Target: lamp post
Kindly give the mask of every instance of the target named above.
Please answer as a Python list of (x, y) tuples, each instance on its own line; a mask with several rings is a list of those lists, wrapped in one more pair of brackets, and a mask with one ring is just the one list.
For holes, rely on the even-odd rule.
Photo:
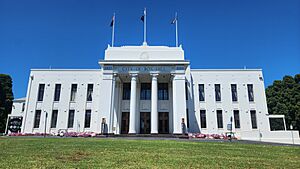
[(45, 121), (44, 134), (44, 139), (46, 137), (46, 133), (47, 119), (48, 115), (47, 111), (44, 110), (45, 114)]

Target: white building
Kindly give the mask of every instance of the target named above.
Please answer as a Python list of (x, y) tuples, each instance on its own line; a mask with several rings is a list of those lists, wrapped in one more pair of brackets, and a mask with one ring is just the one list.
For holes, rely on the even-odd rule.
[[(121, 134), (178, 134), (187, 133), (224, 134), (229, 132), (232, 124), (232, 130), (238, 138), (243, 139), (291, 143), (300, 142), (298, 131), (270, 131), (269, 121), (262, 70), (258, 69), (231, 69), (227, 70), (195, 69), (190, 69), (190, 62), (184, 59), (184, 50), (180, 47), (152, 46), (137, 46), (108, 47), (105, 52), (104, 60), (99, 61), (101, 69), (92, 70), (38, 69), (31, 69), (24, 112), (17, 115), (23, 118), (21, 132), (26, 133), (46, 132), (53, 133), (63, 130), (78, 132), (90, 131), (98, 133)], [(13, 111), (12, 116), (19, 112)], [(277, 117), (272, 114), (272, 118)]]

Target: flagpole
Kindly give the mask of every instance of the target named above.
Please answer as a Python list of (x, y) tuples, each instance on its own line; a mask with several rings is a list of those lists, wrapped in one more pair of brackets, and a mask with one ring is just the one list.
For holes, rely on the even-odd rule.
[(143, 45), (147, 46), (145, 45), (147, 45), (146, 38), (146, 24), (147, 20), (146, 11), (146, 7), (144, 10), (144, 40)]
[(177, 21), (178, 23), (177, 15), (177, 11), (175, 14), (175, 20), (176, 18), (175, 22), (175, 26), (176, 40), (176, 47), (178, 47), (178, 26)]
[(112, 32), (112, 47), (114, 47), (114, 38), (115, 24), (115, 14), (114, 12), (113, 19)]

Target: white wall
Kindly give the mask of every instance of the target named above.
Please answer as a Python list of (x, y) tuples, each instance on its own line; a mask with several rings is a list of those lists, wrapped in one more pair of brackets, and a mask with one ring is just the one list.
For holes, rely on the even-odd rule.
[[(261, 70), (191, 70), (191, 80), (188, 82), (192, 83), (193, 91), (190, 95), (193, 94), (194, 100), (189, 100), (189, 105), (194, 105), (194, 113), (196, 114), (189, 113), (191, 121), (190, 132), (198, 132), (200, 124), (200, 110), (202, 109), (206, 110), (207, 125), (207, 129), (200, 129), (202, 133), (223, 133), (227, 132), (227, 126), (230, 122), (230, 117), (233, 116), (233, 110), (239, 110), (240, 118), (240, 129), (232, 129), (236, 131), (269, 130), (269, 123), (267, 115), (268, 114), (263, 80), (259, 80), (263, 77)], [(223, 129), (217, 129), (216, 110), (222, 110), (223, 116)], [(257, 121), (258, 129), (252, 129), (250, 115), (250, 110), (256, 110)], [(231, 89), (231, 84), (237, 84), (238, 102), (232, 102)], [(216, 103), (215, 99), (215, 84), (221, 84), (221, 101)], [(254, 96), (254, 102), (249, 102), (248, 97), (247, 84), (253, 84)], [(199, 101), (199, 91), (198, 84), (204, 84), (205, 90), (205, 101)], [(191, 117), (195, 115), (195, 118)]]
[[(29, 80), (29, 89), (27, 94), (28, 106), (26, 109), (25, 118), (24, 117), (25, 123), (22, 128), (22, 132), (28, 133), (37, 132), (44, 132), (45, 116), (44, 110), (48, 112), (47, 124), (46, 128), (47, 132), (54, 132), (58, 129), (66, 129), (67, 125), (69, 109), (75, 109), (75, 113), (74, 128), (70, 131), (87, 131), (91, 130), (96, 131), (100, 131), (100, 117), (101, 112), (100, 105), (104, 97), (102, 97), (100, 91), (102, 74), (101, 70), (32, 70), (30, 74), (32, 81)], [(91, 126), (90, 130), (84, 128), (85, 109), (92, 109)], [(54, 109), (58, 110), (58, 118), (57, 125), (56, 129), (50, 129), (51, 116)], [(35, 114), (35, 110), (42, 110), (41, 117), (40, 125), (38, 129), (33, 129), (34, 118)], [(93, 97), (93, 102), (86, 102), (87, 90), (87, 84), (94, 84)], [(45, 84), (44, 98), (42, 102), (37, 101), (38, 92), (38, 88), (41, 83)], [(61, 84), (61, 93), (59, 102), (54, 102), (54, 96), (55, 84)], [(75, 102), (70, 103), (71, 88), (71, 84), (77, 84), (77, 94)]]

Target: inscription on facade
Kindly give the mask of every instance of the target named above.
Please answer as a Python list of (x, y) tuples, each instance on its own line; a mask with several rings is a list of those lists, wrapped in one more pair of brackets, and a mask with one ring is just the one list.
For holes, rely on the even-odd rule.
[(173, 66), (113, 66), (113, 71), (116, 72), (121, 73), (136, 72), (143, 73), (156, 72), (165, 73), (169, 73), (175, 70), (175, 67)]

